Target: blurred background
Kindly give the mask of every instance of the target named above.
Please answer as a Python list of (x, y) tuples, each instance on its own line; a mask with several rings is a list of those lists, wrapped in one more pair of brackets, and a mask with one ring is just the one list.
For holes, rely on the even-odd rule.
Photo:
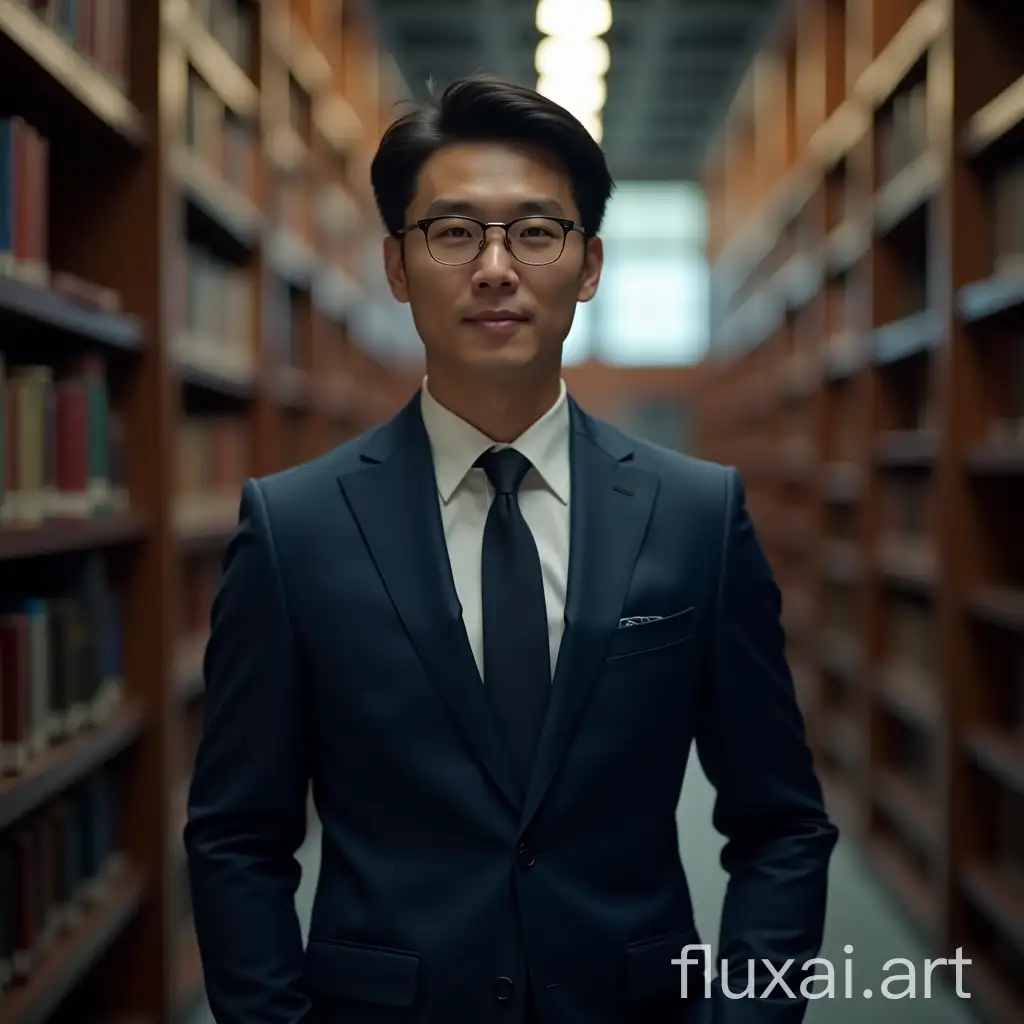
[[(619, 184), (605, 230), (608, 263), (598, 299), (580, 308), (566, 350), (568, 386), (587, 409), (667, 446), (738, 466), (783, 594), (790, 661), (831, 811), (844, 833), (833, 864), (825, 955), (853, 962), (853, 995), (811, 1005), (809, 1022), (1024, 1022), (1024, 58), (1024, 5), (1014, 0), (270, 0), (0, 0), (0, 1022), (208, 1022), (182, 857), (183, 798), (203, 712), (201, 660), (211, 601), (243, 480), (312, 457), (395, 413), (421, 380), (421, 349), (407, 312), (387, 294), (367, 166), (399, 101), (478, 69), (536, 86), (574, 111), (603, 144)], [(705, 941), (715, 942), (724, 884), (708, 786), (695, 761), (679, 808), (679, 836)], [(916, 999), (864, 1001), (884, 962), (899, 956), (919, 966)], [(972, 959), (960, 1000), (940, 967), (927, 996), (922, 961), (960, 948)], [(317, 824), (311, 811), (298, 911), (305, 922), (318, 867)]]

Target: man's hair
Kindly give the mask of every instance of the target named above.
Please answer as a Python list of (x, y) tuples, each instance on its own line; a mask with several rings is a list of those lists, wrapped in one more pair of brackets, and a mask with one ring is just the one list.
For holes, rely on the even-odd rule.
[(405, 226), (406, 211), (415, 194), (420, 171), (428, 158), (444, 147), (453, 143), (484, 141), (521, 143), (535, 146), (558, 158), (567, 170), (582, 223), (589, 236), (598, 234), (614, 184), (601, 148), (579, 120), (561, 106), (529, 88), (477, 74), (454, 82), (438, 98), (432, 89), (432, 97), (395, 121), (385, 132), (371, 166), (371, 179), (379, 211), (388, 232), (394, 235)]

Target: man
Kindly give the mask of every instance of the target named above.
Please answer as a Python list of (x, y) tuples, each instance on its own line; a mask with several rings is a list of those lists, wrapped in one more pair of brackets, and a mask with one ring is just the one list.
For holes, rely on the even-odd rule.
[[(699, 942), (678, 846), (675, 812), (692, 740), (718, 796), (714, 825), (729, 839), (723, 862), (731, 874), (718, 955), (733, 962), (731, 990), (744, 989), (748, 959), (755, 959), (759, 995), (791, 959), (786, 983), (799, 996), (798, 969), (820, 947), (833, 828), (824, 811), (785, 659), (779, 593), (754, 534), (737, 473), (643, 443), (590, 416), (565, 394), (559, 359), (577, 304), (594, 297), (602, 268), (601, 222), (612, 185), (600, 148), (573, 116), (530, 90), (479, 78), (458, 82), (433, 106), (404, 115), (384, 136), (371, 171), (387, 234), (383, 253), (393, 295), (409, 305), (427, 354), (424, 386), (394, 419), (309, 464), (246, 485), (213, 616), (206, 665), (206, 723), (192, 784), (186, 834), (196, 923), (212, 1010), (220, 1024), (338, 1022), (611, 1024), (715, 1020), (715, 1024), (793, 1024), (806, 1007), (777, 984), (767, 998), (705, 1000), (700, 956), (681, 998), (682, 947)], [(304, 950), (293, 903), (310, 781), (323, 828), (322, 864), (308, 944)]]

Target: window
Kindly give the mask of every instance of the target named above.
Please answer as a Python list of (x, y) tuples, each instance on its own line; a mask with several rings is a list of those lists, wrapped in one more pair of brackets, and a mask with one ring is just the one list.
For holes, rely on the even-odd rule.
[(613, 196), (602, 232), (605, 243), (605, 265), (601, 286), (583, 321), (575, 325), (566, 351), (576, 363), (592, 356), (617, 365), (681, 365), (699, 361), (705, 355), (708, 333), (708, 274), (704, 250), (706, 206), (701, 191), (690, 183), (624, 183)]

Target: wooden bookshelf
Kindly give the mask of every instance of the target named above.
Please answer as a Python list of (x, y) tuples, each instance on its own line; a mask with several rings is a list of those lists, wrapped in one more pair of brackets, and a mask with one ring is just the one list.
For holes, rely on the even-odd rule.
[[(0, 1019), (17, 1024), (90, 1020), (179, 1021), (202, 993), (202, 972), (191, 922), (181, 838), (188, 781), (202, 713), (202, 661), (211, 602), (245, 477), (273, 472), (317, 455), (393, 413), (418, 384), (418, 371), (376, 357), (359, 327), (373, 294), (361, 281), (368, 252), (378, 250), (380, 229), (367, 178), (368, 159), (404, 90), (357, 9), (329, 0), (268, 0), (217, 5), (212, 25), (189, 0), (107, 0), (71, 26), (43, 6), (0, 0), (0, 369), (0, 906), (17, 910), (13, 950), (0, 943)], [(65, 856), (82, 820), (95, 835), (78, 862)]]
[[(705, 373), (700, 419), (702, 454), (742, 469), (753, 513), (784, 593), (789, 654), (829, 804), (847, 835), (858, 839), (890, 891), (939, 957), (960, 946), (973, 961), (975, 1002), (997, 1024), (1024, 1020), (1024, 559), (1019, 535), (1024, 509), (1024, 7), (995, 0), (793, 0), (756, 59), (706, 157), (704, 171), (710, 211), (713, 342)], [(803, 262), (822, 267), (795, 298), (790, 268)], [(803, 543), (795, 546), (778, 523), (799, 523)], [(811, 454), (797, 474), (787, 451)]]

